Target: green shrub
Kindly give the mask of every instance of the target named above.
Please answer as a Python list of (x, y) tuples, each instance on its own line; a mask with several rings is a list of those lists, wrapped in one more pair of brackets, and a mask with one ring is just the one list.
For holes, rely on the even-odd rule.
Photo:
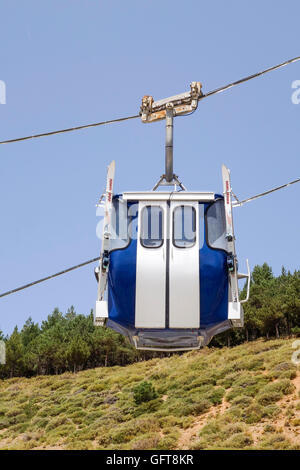
[(261, 387), (268, 383), (268, 379), (260, 375), (254, 375), (248, 372), (242, 374), (238, 380), (234, 384), (232, 388), (228, 393), (226, 398), (230, 401), (242, 395), (247, 396), (254, 397), (258, 394), (261, 389)]
[(167, 415), (170, 414), (181, 417), (193, 415), (193, 416), (197, 416), (207, 411), (211, 408), (212, 404), (207, 398), (200, 398), (197, 400), (193, 399), (184, 401), (179, 399), (172, 403), (166, 410)]
[(35, 417), (32, 421), (32, 425), (34, 429), (41, 429), (41, 430), (45, 429), (49, 422), (49, 419), (47, 418), (42, 418), (44, 417), (38, 418), (40, 417)]
[(262, 441), (261, 446), (263, 449), (276, 450), (285, 450), (289, 448), (290, 448), (290, 443), (283, 435), (276, 433), (272, 433), (274, 434), (267, 436), (266, 434), (266, 438)]
[(163, 417), (159, 418), (159, 423), (160, 427), (164, 430), (166, 428), (172, 428), (175, 426), (179, 426), (179, 427), (184, 429), (190, 426), (193, 420), (192, 418), (186, 417), (178, 417), (171, 415)]
[(225, 394), (225, 389), (221, 387), (216, 387), (218, 388), (215, 388), (211, 391), (206, 394), (205, 393), (205, 397), (214, 405), (217, 405), (222, 403), (222, 400)]
[(231, 387), (235, 381), (240, 375), (240, 372), (233, 372), (235, 373), (230, 373), (223, 378), (218, 381), (217, 384), (227, 389)]
[(196, 379), (185, 385), (183, 386), (184, 390), (193, 390), (197, 389), (206, 385), (216, 385), (216, 380), (212, 373), (210, 374), (208, 374)]
[(190, 412), (185, 415), (189, 414), (196, 415), (196, 416), (206, 412), (207, 411), (211, 408), (211, 402), (205, 398), (203, 399), (197, 403), (194, 403), (189, 406), (188, 409)]
[(63, 425), (67, 423), (68, 421), (68, 419), (64, 416), (60, 416), (62, 417), (55, 418), (51, 420), (48, 424), (46, 428), (46, 431), (50, 431), (58, 428), (58, 427)]
[[(162, 400), (158, 398), (156, 399), (148, 401), (150, 402), (145, 402), (140, 405), (134, 410), (132, 410), (132, 417), (136, 417), (140, 416), (144, 414), (148, 414), (156, 412), (159, 410), (162, 404)], [(165, 414), (160, 415), (165, 417)]]
[(225, 435), (226, 436), (230, 436), (236, 434), (238, 434), (244, 432), (245, 425), (242, 423), (230, 423), (224, 427), (223, 432)]
[(130, 450), (154, 450), (158, 448), (159, 437), (155, 435), (147, 435), (142, 438), (137, 439), (133, 440), (130, 444)]
[(284, 379), (282, 380), (276, 381), (269, 384), (265, 386), (262, 390), (262, 392), (275, 392), (280, 393), (286, 395), (293, 393), (295, 389), (295, 386), (288, 379)]
[(189, 450), (206, 450), (210, 447), (208, 443), (205, 439), (202, 438), (194, 442), (190, 445)]
[(157, 448), (157, 450), (166, 450), (175, 449), (178, 439), (178, 432), (175, 430), (162, 438), (159, 442)]
[(279, 401), (282, 395), (281, 393), (275, 391), (272, 391), (268, 392), (263, 392), (258, 394), (257, 398), (257, 402), (262, 405), (265, 406), (273, 403)]
[(263, 407), (256, 403), (253, 403), (242, 412), (242, 416), (246, 424), (253, 424), (257, 423), (261, 421), (263, 417)]
[(294, 326), (296, 327), (292, 328), (291, 333), (292, 331), (292, 334), (298, 337), (300, 337), (300, 327), (298, 326)]
[(200, 437), (210, 436), (211, 435), (218, 434), (221, 430), (221, 425), (214, 420), (214, 421), (211, 422), (205, 425), (202, 429), (199, 434)]
[(71, 441), (66, 447), (67, 450), (89, 450), (93, 448), (92, 443), (89, 441)]
[(253, 358), (249, 357), (251, 358), (245, 358), (239, 361), (238, 363), (241, 369), (246, 370), (254, 370), (252, 371), (262, 370), (265, 368), (264, 365), (264, 360), (262, 359)]
[(232, 400), (232, 406), (237, 405), (243, 408), (247, 408), (249, 406), (253, 403), (253, 398), (248, 396), (241, 395), (236, 397)]
[(154, 387), (151, 382), (147, 382), (146, 381), (142, 382), (134, 388), (133, 393), (134, 391), (134, 400), (137, 405), (156, 399), (158, 395)]
[(246, 447), (248, 447), (253, 443), (253, 439), (252, 438), (249, 434), (241, 432), (242, 433), (239, 433), (235, 434), (225, 441), (222, 447), (232, 449), (242, 449)]
[(263, 410), (263, 418), (273, 418), (279, 414), (281, 410), (280, 409), (277, 405), (273, 404), (274, 405), (269, 405), (264, 407)]

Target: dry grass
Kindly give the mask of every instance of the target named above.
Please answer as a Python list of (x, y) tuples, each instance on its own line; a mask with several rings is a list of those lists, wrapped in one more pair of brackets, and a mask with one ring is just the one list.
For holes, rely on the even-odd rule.
[[(292, 341), (285, 340), (251, 342), (231, 349), (207, 349), (162, 359), (155, 359), (125, 367), (99, 368), (74, 374), (64, 374), (60, 376), (44, 376), (28, 379), (20, 378), (0, 381), (0, 449), (208, 449), (300, 449), (300, 377), (296, 367), (291, 363)], [(155, 399), (139, 404), (134, 400), (134, 391), (137, 385), (144, 381), (151, 382), (158, 395)]]

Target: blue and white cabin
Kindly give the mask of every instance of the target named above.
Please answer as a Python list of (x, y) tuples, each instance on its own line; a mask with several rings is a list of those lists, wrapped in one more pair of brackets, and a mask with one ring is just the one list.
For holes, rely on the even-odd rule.
[[(144, 349), (170, 351), (196, 349), (207, 344), (213, 336), (234, 326), (242, 326), (242, 306), (237, 302), (238, 308), (233, 307), (230, 285), (228, 243), (226, 228), (224, 196), (210, 192), (126, 192), (113, 198), (114, 209), (111, 222), (111, 233), (107, 287), (108, 291), (107, 326), (129, 338), (130, 342), (138, 349)], [(96, 325), (98, 316), (103, 316), (103, 307), (100, 313), (96, 313)]]

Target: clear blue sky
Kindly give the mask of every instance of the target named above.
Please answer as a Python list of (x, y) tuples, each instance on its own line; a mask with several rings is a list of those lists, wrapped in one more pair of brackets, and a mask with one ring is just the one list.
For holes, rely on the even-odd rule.
[[(242, 0), (211, 0), (207, 2), (196, 0), (137, 0), (133, 1), (49, 0), (4, 1), (0, 0), (0, 78), (7, 84), (7, 105), (0, 105), (0, 140), (138, 113), (142, 95), (151, 94), (157, 99), (186, 91), (191, 81), (202, 81), (205, 92), (300, 54), (299, 33), (300, 4), (298, 0)], [(99, 241), (96, 236), (96, 202), (103, 189), (107, 163), (116, 159), (116, 191), (150, 189), (164, 170), (164, 123), (146, 125), (136, 121), (3, 146), (0, 146), (0, 203), (1, 223), (0, 266), (0, 292), (4, 291), (98, 255)], [(299, 153), (300, 107), (291, 103), (291, 83), (300, 78), (300, 62), (279, 71), (203, 101), (194, 116), (177, 119), (175, 125), (175, 169), (188, 189), (222, 191), (221, 164), (226, 163), (232, 171), (233, 189), (242, 198), (300, 177)], [(235, 210), (235, 224), (240, 265), (242, 269), (247, 256), (251, 266), (267, 261), (278, 274), (283, 264), (290, 270), (299, 269), (299, 206), (300, 184)], [(15, 325), (21, 326), (29, 316), (40, 322), (57, 306), (64, 312), (72, 303), (79, 313), (88, 313), (95, 303), (96, 287), (92, 265), (72, 273), (0, 300), (0, 329), (9, 334)]]

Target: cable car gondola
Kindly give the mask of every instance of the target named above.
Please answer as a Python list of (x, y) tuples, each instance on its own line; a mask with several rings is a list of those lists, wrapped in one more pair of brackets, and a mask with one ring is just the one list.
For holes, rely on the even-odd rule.
[[(202, 89), (200, 82), (193, 82), (190, 92), (156, 102), (149, 96), (143, 98), (141, 113), (143, 122), (151, 122), (161, 119), (166, 119), (166, 170), (152, 191), (138, 192), (126, 192), (113, 196), (115, 161), (108, 168), (103, 235), (100, 263), (95, 272), (98, 280), (98, 298), (95, 311), (95, 324), (108, 327), (126, 336), (137, 349), (164, 351), (175, 351), (197, 349), (207, 344), (213, 336), (230, 328), (243, 326), (243, 312), (242, 303), (248, 299), (250, 278), (249, 265), (247, 274), (239, 274), (235, 248), (235, 241), (232, 218), (232, 200), (229, 170), (223, 165), (223, 194), (211, 192), (189, 192), (173, 173), (173, 116), (194, 112)], [(239, 278), (248, 278), (248, 291), (246, 299), (240, 301), (238, 283)], [(161, 186), (174, 188), (169, 191), (157, 191)], [(107, 300), (103, 297), (107, 287)]]

